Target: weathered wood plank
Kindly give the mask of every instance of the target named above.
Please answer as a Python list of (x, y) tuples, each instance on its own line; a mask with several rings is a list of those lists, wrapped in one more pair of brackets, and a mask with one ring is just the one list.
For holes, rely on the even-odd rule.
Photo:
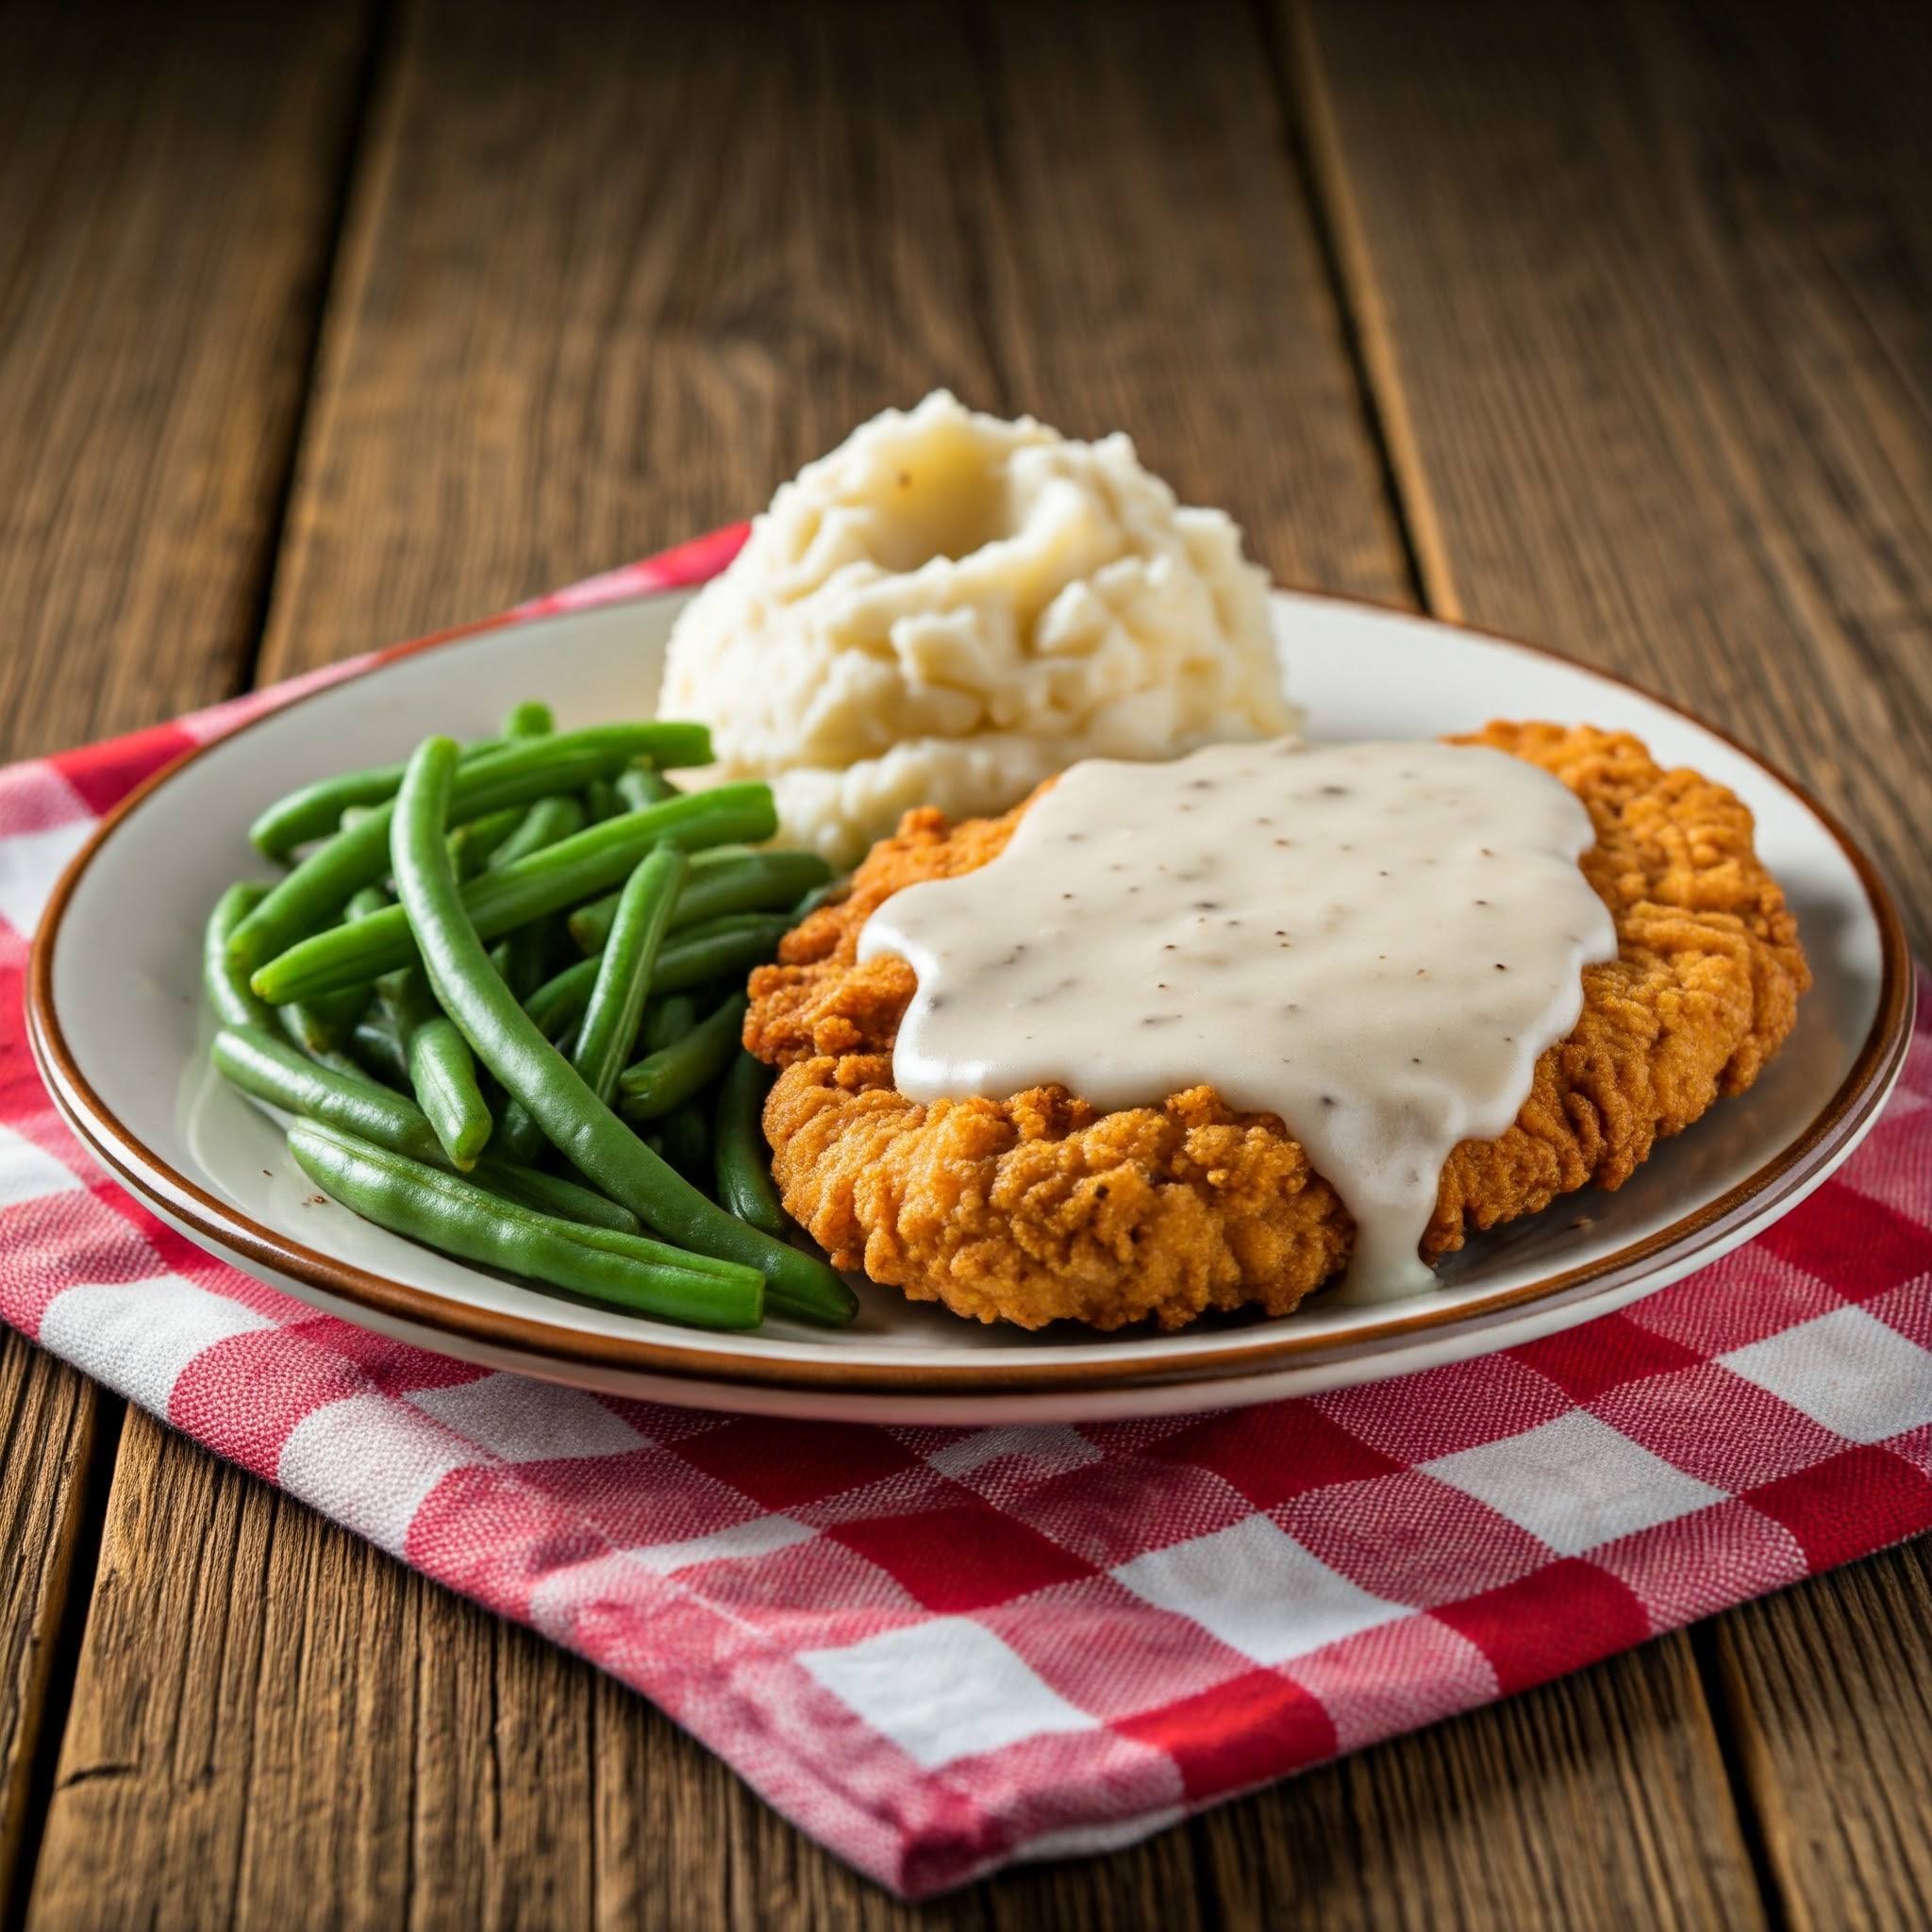
[(975, 41), (976, 78), (993, 167), (974, 216), (985, 234), (987, 330), (1008, 408), (1037, 412), (1074, 435), (1130, 432), (1142, 457), (1186, 501), (1225, 507), (1275, 577), (1398, 602), (1410, 594), (1401, 547), (1377, 470), (1262, 42), (1241, 8), (1138, 5), (1104, 8), (994, 7)]
[(1923, 1540), (1888, 1556), (1862, 1562), (1812, 1585), (1750, 1605), (1717, 1622), (1713, 1636), (1724, 1702), (1790, 1924), (1808, 1928), (1920, 1926), (1932, 1923), (1932, 1830), (1928, 1830), (1927, 1737), (1932, 1734), (1932, 1643), (1927, 1643), (1928, 1605), (1932, 1605), (1932, 1551)]
[(1381, 1747), (1208, 1817), (1201, 1824), (1225, 1924), (1235, 1926), (1470, 1928), (1750, 1926), (1764, 1921), (1688, 1641), (1677, 1635), (1545, 1688)]
[[(0, 8), (0, 760), (65, 746), (218, 698), (244, 683), (330, 242), (333, 193), (355, 105), (364, 21), (358, 9), (289, 8), (171, 24), (141, 9), (17, 7)], [(100, 1404), (83, 1380), (8, 1331), (0, 1343), (0, 1915), (30, 1820), (28, 1785)]]
[(866, 414), (942, 383), (985, 397), (998, 385), (975, 326), (960, 178), (972, 174), (958, 113), (926, 51), (939, 28), (922, 18), (876, 22), (872, 32), (811, 9), (614, 10), (592, 30), (564, 30), (551, 14), (521, 8), (458, 8), (430, 2), (414, 16), (375, 125), (270, 621), (264, 677), (470, 618), (758, 508), (777, 481)]
[[(1779, 13), (1740, 8), (1729, 32), (1654, 9), (1490, 8), (1446, 16), (1424, 6), (1297, 11), (1310, 121), (1404, 500), (1434, 608), (1559, 646), (1663, 690), (1774, 755), (1864, 832), (1898, 881), (1921, 940), (1932, 930), (1932, 450), (1924, 372), (1932, 363), (1932, 225), (1924, 221), (1923, 43), (1816, 26), (1817, 60), (1778, 43)], [(1835, 67), (1842, 71), (1839, 117), (1806, 129), (1769, 92), (1775, 77), (1792, 93)]]
[[(1379, 595), (1399, 593), (1400, 555), (1380, 499), (1306, 222), (1292, 203), (1281, 133), (1253, 38), (1191, 35), (1174, 10), (1132, 9), (1111, 31), (1015, 8), (971, 36), (933, 8), (879, 18), (730, 8), (567, 37), (528, 13), (463, 41), (429, 10), (380, 109), (271, 619), (263, 674), (275, 676), (394, 637), (455, 623), (757, 508), (783, 476), (874, 409), (944, 383), (984, 406), (1036, 408), (1078, 433), (1132, 424), (1149, 460), (1196, 499), (1227, 502), (1277, 572)], [(1152, 63), (1179, 61), (1188, 84), (1148, 98)], [(559, 102), (580, 106), (572, 141), (556, 137)], [(1108, 57), (1075, 74), (1076, 47)]]
[[(242, 1479), (209, 1457), (190, 1453), (156, 1423), (131, 1412), (123, 1436), (80, 1665), (31, 1897), (28, 1924), (227, 1923), (247, 1819), (222, 1770), (222, 1718), (259, 1680), (264, 1573), (266, 1518), (246, 1520), (232, 1500)], [(143, 1794), (165, 1788), (176, 1856), (159, 1866), (142, 1857), (134, 1824)], [(162, 1618), (166, 1620), (168, 1668), (148, 1672)], [(156, 1552), (174, 1562), (166, 1589), (153, 1588)]]
[[(33, 1924), (125, 1923), (146, 1909), (162, 1924), (582, 1924), (590, 1914), (585, 1738), (573, 1734), (563, 1751), (544, 1748), (559, 1728), (584, 1725), (591, 1672), (429, 1585), (357, 1540), (140, 1415), (130, 1419), (104, 1539), (94, 1604), (33, 1899)], [(569, 1857), (542, 1857), (529, 1840), (560, 1832)]]
[(47, 8), (20, 4), (0, 15), (0, 609), (8, 613), (0, 664), (0, 749), (14, 757), (145, 724), (244, 687), (330, 248), (341, 162), (358, 96), (366, 16), (363, 8), (208, 8), (181, 20), (142, 8)]
[(24, 1842), (30, 1829), (29, 1789), (59, 1628), (68, 1601), (68, 1585), (86, 1497), (86, 1477), (99, 1408), (94, 1391), (77, 1374), (9, 1332), (0, 1339), (0, 1911), (12, 1893)]
[[(1549, 641), (1668, 691), (1784, 761), (1862, 832), (1891, 874), (1921, 945), (1932, 929), (1932, 128), (1924, 113), (1932, 53), (1924, 18), (1900, 8), (1840, 12), (1765, 7), (1461, 9), (1312, 5), (1287, 15), (1319, 163), (1431, 600), (1442, 608)], [(1932, 1745), (1923, 1718), (1931, 1598), (1923, 1546), (1878, 1558), (1720, 1620), (1714, 1632), (1722, 1695), (1783, 1912), (1796, 1924), (1923, 1924), (1927, 1911)]]

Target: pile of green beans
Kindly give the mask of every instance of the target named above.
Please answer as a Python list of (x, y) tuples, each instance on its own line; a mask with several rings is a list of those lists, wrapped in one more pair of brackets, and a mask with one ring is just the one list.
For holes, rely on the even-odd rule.
[(257, 850), (286, 867), (276, 882), (238, 884), (221, 897), (206, 926), (203, 982), (217, 1023), (212, 1063), (242, 1093), (290, 1119), (290, 1155), (326, 1193), (365, 1219), (458, 1257), (660, 1320), (721, 1328), (755, 1327), (767, 1311), (826, 1324), (850, 1321), (857, 1297), (824, 1259), (796, 1244), (773, 1185), (761, 1122), (766, 1070), (741, 1047), (746, 971), (772, 957), (802, 897), (824, 891), (831, 873), (815, 854), (758, 849), (777, 829), (769, 788), (755, 783), (683, 791), (663, 774), (709, 761), (703, 727), (665, 721), (558, 732), (546, 707), (519, 705), (497, 737), (467, 744), (432, 737), (408, 761), (322, 779), (268, 807), (249, 830)]

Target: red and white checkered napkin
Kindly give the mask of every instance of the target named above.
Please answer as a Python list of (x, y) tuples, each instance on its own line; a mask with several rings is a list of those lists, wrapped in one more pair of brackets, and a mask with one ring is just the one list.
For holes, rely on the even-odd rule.
[[(375, 1337), (272, 1291), (173, 1236), (104, 1176), (58, 1123), (30, 1066), (20, 1017), (26, 939), (56, 874), (97, 815), (143, 775), (261, 700), (0, 774), (0, 1315), (88, 1373), (429, 1574), (572, 1648), (653, 1698), (806, 1829), (890, 1887), (925, 1894), (1012, 1859), (1118, 1846), (1231, 1792), (1528, 1686), (1932, 1525), (1932, 1024), (1923, 1030), (1889, 1113), (1841, 1174), (1751, 1246), (1620, 1315), (1491, 1357), (1331, 1395), (1188, 1420), (975, 1430), (793, 1424), (658, 1408), (480, 1371)], [(732, 535), (564, 598), (574, 605), (706, 574), (736, 547)]]

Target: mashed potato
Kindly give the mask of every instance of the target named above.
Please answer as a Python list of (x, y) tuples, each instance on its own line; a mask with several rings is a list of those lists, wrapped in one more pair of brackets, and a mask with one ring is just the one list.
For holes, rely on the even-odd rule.
[(909, 807), (931, 803), (955, 816), (1003, 811), (1048, 775), (1083, 758), (1167, 758), (1209, 741), (1279, 735), (1295, 728), (1268, 629), (1265, 572), (1243, 557), (1240, 528), (1221, 510), (1178, 507), (1172, 490), (1141, 467), (1125, 435), (1078, 443), (1027, 418), (1010, 423), (970, 411), (941, 391), (908, 412), (886, 411), (779, 490), (736, 560), (682, 611), (670, 642), (659, 711), (709, 724), (719, 760), (708, 778), (769, 777), (775, 789), (784, 838), (849, 865)]

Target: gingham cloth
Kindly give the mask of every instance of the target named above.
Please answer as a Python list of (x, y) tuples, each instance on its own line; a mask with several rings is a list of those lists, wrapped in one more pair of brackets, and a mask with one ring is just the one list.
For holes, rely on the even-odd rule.
[[(20, 1010), (28, 936), (56, 876), (101, 811), (177, 753), (288, 694), (288, 687), (150, 732), (0, 773), (0, 1314), (42, 1346), (431, 1576), (575, 1650), (658, 1703), (802, 1827), (889, 1887), (924, 1895), (1015, 1859), (1120, 1846), (1231, 1793), (1541, 1681), (1932, 1525), (1932, 1054), (1923, 1030), (1889, 1113), (1841, 1174), (1748, 1248), (1617, 1315), (1491, 1357), (1330, 1395), (1190, 1419), (975, 1430), (793, 1424), (659, 1408), (481, 1371), (371, 1335), (272, 1291), (174, 1236), (109, 1181), (58, 1122), (28, 1060)], [(601, 602), (715, 571), (740, 541), (733, 531), (511, 614)]]

